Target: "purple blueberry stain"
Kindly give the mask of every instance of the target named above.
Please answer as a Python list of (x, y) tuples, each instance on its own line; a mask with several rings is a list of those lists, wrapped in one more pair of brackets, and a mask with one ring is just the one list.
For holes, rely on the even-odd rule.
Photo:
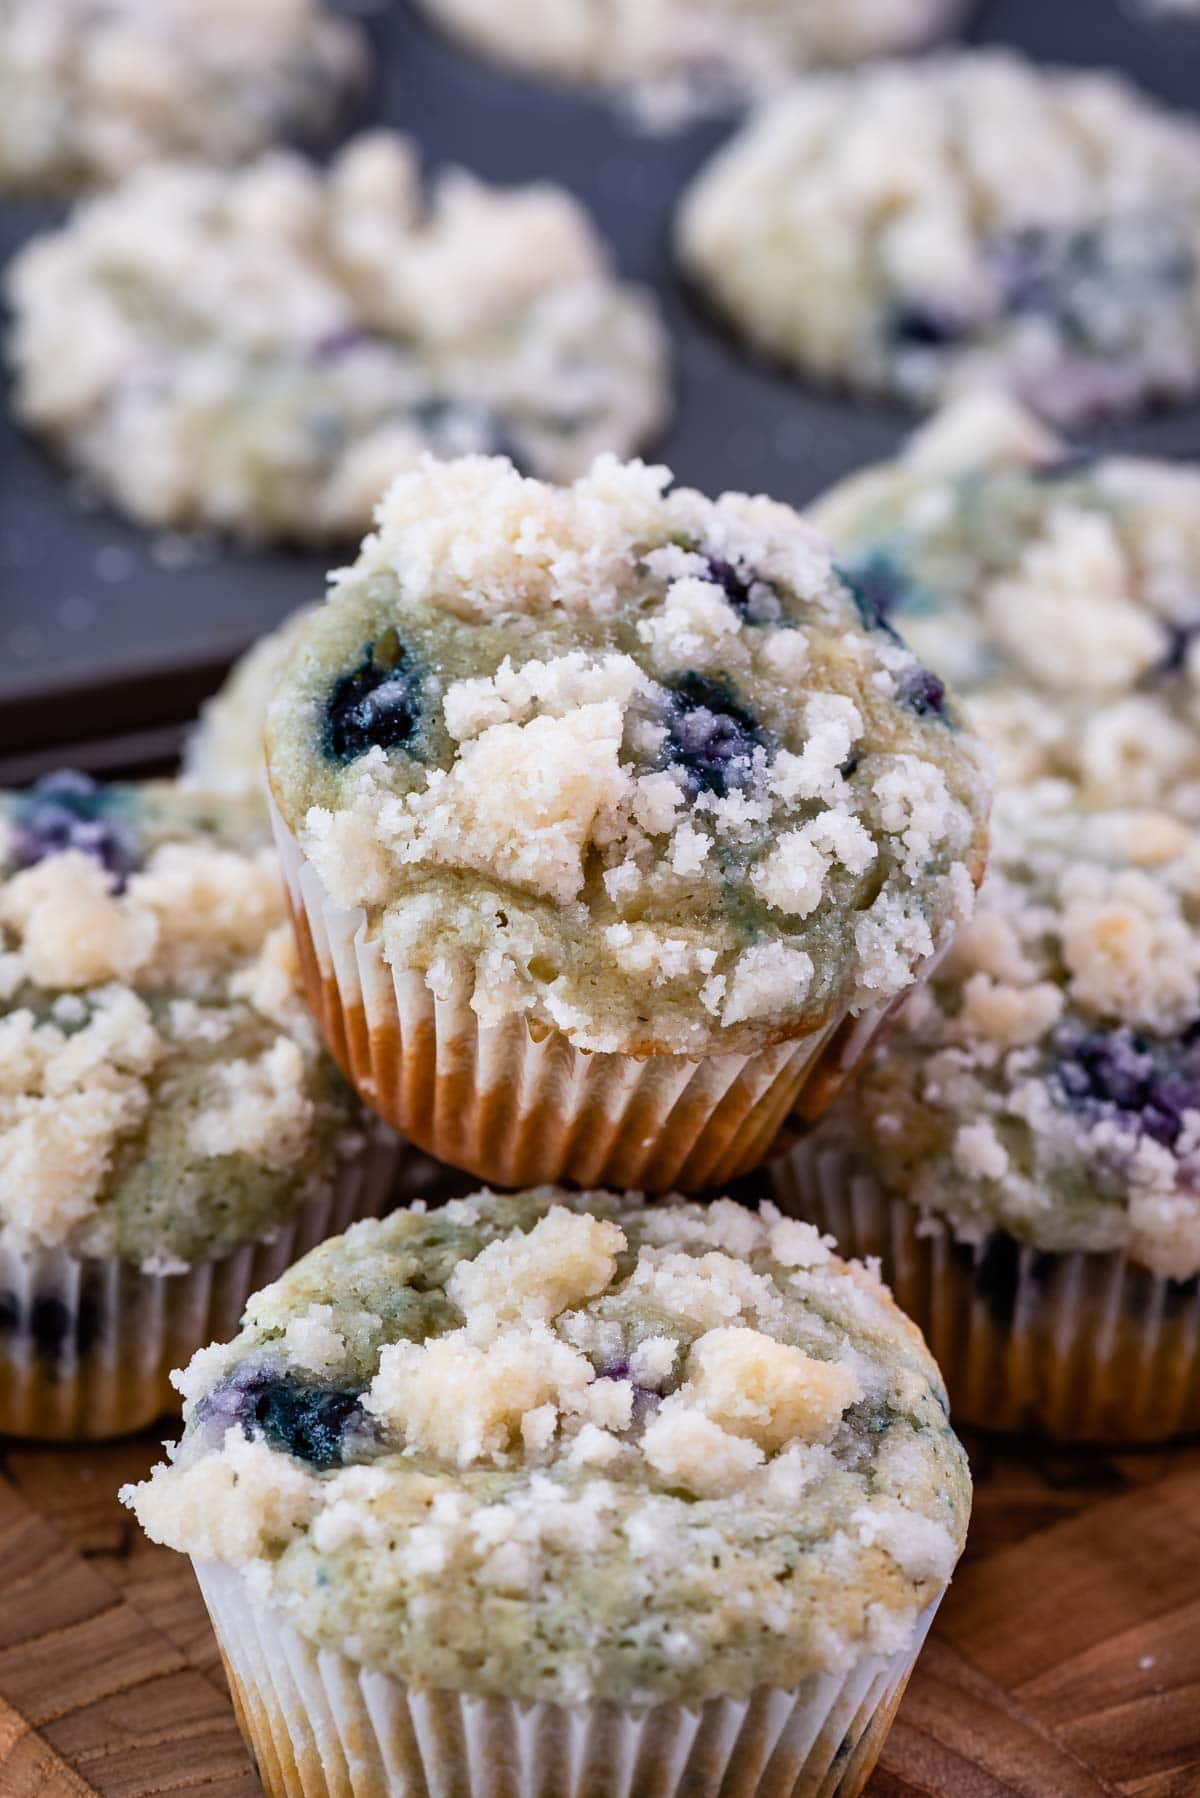
[(644, 1422), (649, 1415), (656, 1411), (661, 1402), (662, 1395), (657, 1391), (638, 1382), (632, 1375), (630, 1360), (626, 1357), (617, 1357), (598, 1366), (596, 1370), (596, 1380), (608, 1380), (616, 1382), (628, 1382), (632, 1388), (632, 1425), (636, 1426)]
[(105, 788), (85, 774), (66, 770), (47, 776), (15, 801), (10, 861), (16, 869), (31, 867), (52, 856), (70, 851), (80, 852), (99, 862), (112, 877), (119, 891), (139, 863), (138, 845), (135, 833), (114, 814), (128, 803), (128, 796), (117, 789)]
[(271, 1449), (291, 1455), (320, 1470), (342, 1466), (350, 1437), (369, 1435), (371, 1427), (361, 1404), (361, 1392), (343, 1387), (320, 1385), (251, 1361), (244, 1363), (200, 1401), (195, 1419), (223, 1436), (226, 1429), (240, 1427), (248, 1439), (261, 1438)]
[(704, 552), (705, 572), (702, 578), (720, 588), (733, 611), (740, 617), (751, 623), (774, 623), (781, 616), (781, 608), (774, 588), (752, 572), (745, 572), (733, 563), (719, 555)]
[(911, 608), (914, 596), (913, 582), (905, 567), (896, 556), (885, 550), (875, 550), (857, 562), (838, 565), (837, 572), (852, 596), (864, 629), (882, 631), (896, 641), (901, 641), (891, 622), (892, 617)]
[(1091, 1123), (1114, 1122), (1124, 1131), (1148, 1138), (1173, 1150), (1184, 1133), (1189, 1113), (1200, 1113), (1200, 1023), (1196, 1023), (1174, 1040), (1152, 1040), (1126, 1026), (1109, 1029), (1070, 1028), (1060, 1033), (1057, 1043), (1058, 1060), (1053, 1078), (1065, 1102)]
[(730, 685), (690, 671), (667, 683), (672, 696), (668, 716), (667, 762), (683, 771), (693, 791), (712, 792), (724, 797), (731, 789), (747, 787), (753, 779), (756, 753), (766, 749), (767, 739), (757, 720), (738, 700)]
[(359, 665), (335, 681), (326, 700), (324, 726), (324, 750), (331, 759), (348, 764), (373, 748), (411, 748), (422, 716), (422, 681), (408, 654), (391, 631), (380, 642), (367, 645)]
[(311, 353), (314, 362), (323, 363), (336, 361), (378, 340), (374, 335), (360, 326), (349, 324), (330, 331), (318, 339), (313, 346)]
[(1168, 626), (1168, 640), (1166, 652), (1160, 661), (1151, 672), (1150, 680), (1182, 673), (1186, 667), (1192, 646), (1200, 639), (1200, 618), (1184, 624), (1172, 624)]
[(1032, 471), (1033, 477), (1037, 482), (1045, 484), (1073, 479), (1091, 471), (1101, 458), (1098, 449), (1084, 445), (1067, 448), (1050, 460), (1037, 464)]
[(1002, 315), (1038, 314), (1050, 318), (1070, 341), (1098, 348), (1109, 348), (1114, 319), (1128, 324), (1152, 302), (1187, 291), (1196, 281), (1196, 257), (1184, 224), (1169, 214), (1144, 214), (1127, 216), (1104, 228), (1064, 231), (1038, 225), (997, 237), (990, 246), (988, 259)]
[(901, 703), (918, 716), (946, 719), (946, 683), (922, 664), (918, 663), (902, 675), (897, 684), (897, 696)]

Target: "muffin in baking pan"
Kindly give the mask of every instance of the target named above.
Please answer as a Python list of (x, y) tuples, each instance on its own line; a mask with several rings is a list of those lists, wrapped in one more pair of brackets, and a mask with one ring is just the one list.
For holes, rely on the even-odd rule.
[(5, 0), (0, 12), (0, 186), (34, 191), (110, 182), (164, 156), (197, 155), (232, 162), (248, 158), (278, 140), (324, 137), (366, 75), (367, 49), (362, 30), (319, 0), (256, 0), (252, 6), (226, 0)]
[(747, 342), (815, 380), (927, 408), (981, 386), (1003, 387), (1060, 423), (1133, 413), (1153, 403), (1185, 401), (1200, 392), (1200, 127), (1110, 74), (1040, 68), (1010, 52), (987, 50), (804, 77), (745, 126), (703, 169), (681, 201), (676, 238), (683, 268)]
[(918, 47), (949, 26), (962, 9), (960, 0), (813, 0), (618, 0), (616, 6), (605, 0), (513, 0), (501, 9), (484, 0), (421, 0), (430, 19), (474, 49), (518, 70), (617, 93), (629, 101), (640, 124), (665, 129), (777, 90), (795, 74), (816, 64), (837, 64)]
[(453, 169), (425, 183), (413, 143), (382, 129), (351, 140), (325, 169), (279, 150), (235, 171), (195, 162), (154, 166), (79, 206), (63, 225), (25, 244), (10, 269), (15, 412), (120, 510), (146, 525), (225, 529), (253, 539), (313, 542), (360, 538), (388, 481), (423, 453), (503, 452), (549, 478), (570, 479), (605, 449), (628, 454), (654, 437), (670, 403), (666, 340), (653, 296), (615, 276), (606, 246), (579, 201), (551, 181), (500, 189)]

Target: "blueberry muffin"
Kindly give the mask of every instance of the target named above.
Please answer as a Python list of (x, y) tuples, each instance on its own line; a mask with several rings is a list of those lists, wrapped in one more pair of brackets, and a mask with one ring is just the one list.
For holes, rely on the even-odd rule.
[(976, 396), (959, 402), (919, 433), (896, 460), (850, 478), (817, 502), (810, 516), (835, 540), (844, 575), (963, 694), (973, 723), (997, 754), (999, 776), (1006, 785), (1053, 777), (1069, 780), (1085, 804), (1166, 807), (1190, 822), (1200, 821), (1200, 471), (1193, 465), (1075, 451), (1041, 429), (1030, 416), (1001, 400)]
[(325, 1054), (304, 1008), (277, 867), (255, 807), (183, 793), (167, 784), (100, 788), (84, 776), (63, 773), (0, 804), (0, 1430), (49, 1436), (98, 1436), (146, 1424), (169, 1402), (168, 1373), (186, 1342), (196, 1345), (219, 1319), (234, 1325), (248, 1292), (325, 1234), (384, 1202), (396, 1155), (389, 1137), (371, 1126)]
[(668, 404), (665, 338), (652, 297), (614, 278), (606, 248), (578, 201), (553, 183), (498, 190), (457, 169), (424, 184), (412, 144), (390, 132), (375, 132), (352, 141), (326, 170), (278, 151), (235, 173), (199, 164), (152, 167), (79, 207), (62, 227), (33, 241), (16, 257), (9, 280), (15, 316), (10, 342), (17, 414), (121, 510), (149, 526), (211, 526), (255, 537), (314, 541), (361, 536), (388, 481), (427, 449), (439, 454), (500, 451), (551, 479), (571, 478), (604, 449), (629, 453), (657, 430)]
[(123, 1495), (151, 1536), (193, 1556), (231, 1675), (243, 1726), (272, 1794), (442, 1789), (434, 1768), (453, 1765), (455, 1792), (490, 1791), (496, 1761), (521, 1791), (558, 1789), (567, 1729), (579, 1753), (578, 1790), (707, 1794), (761, 1790), (857, 1794), (868, 1776), (922, 1637), (962, 1547), (971, 1497), (966, 1457), (948, 1425), (941, 1379), (920, 1337), (870, 1271), (838, 1260), (810, 1226), (722, 1201), (704, 1207), (543, 1189), (504, 1198), (485, 1192), (428, 1214), (412, 1208), (328, 1242), (251, 1302), (239, 1337), (203, 1351), (181, 1377), (188, 1429), (170, 1461)]
[(915, 47), (945, 28), (960, 10), (959, 0), (841, 0), (833, 7), (824, 0), (623, 0), (615, 6), (600, 0), (512, 0), (502, 9), (485, 0), (422, 0), (429, 17), (471, 47), (513, 67), (558, 79), (615, 91), (632, 100), (641, 122), (663, 128), (779, 88), (798, 71), (819, 63), (841, 63)]
[(721, 1183), (760, 1159), (791, 1101), (818, 1109), (885, 1014), (969, 912), (984, 853), (987, 780), (947, 691), (837, 575), (823, 541), (790, 509), (767, 499), (668, 489), (668, 471), (604, 459), (570, 489), (523, 478), (503, 459), (427, 463), (392, 486), (356, 564), (335, 576), (328, 602), (302, 626), (268, 713), (268, 767), (311, 1000), (337, 1056), (370, 1104), (437, 1158), (506, 1186), (549, 1178), (662, 1190)]
[(180, 783), (185, 790), (230, 796), (242, 802), (257, 801), (265, 823), (267, 791), (263, 740), (268, 703), (307, 610), (303, 608), (287, 617), (276, 629), (257, 640), (234, 665), (218, 692), (202, 706), (200, 716), (186, 739)]
[(162, 156), (199, 155), (232, 162), (255, 154), (275, 140), (325, 136), (366, 70), (366, 42), (361, 30), (316, 0), (22, 0), (0, 0), (0, 186), (42, 189), (112, 181)]
[(931, 982), (906, 1005), (892, 1039), (812, 1138), (781, 1163), (777, 1184), (789, 1207), (836, 1231), (845, 1252), (881, 1255), (884, 1276), (927, 1333), (949, 1379), (957, 1418), (982, 1424), (1109, 1441), (1157, 1440), (1200, 1427), (1200, 851), (1193, 831), (1161, 812), (1080, 812), (1063, 786), (1049, 784), (998, 798), (992, 862), (976, 914)]
[(1185, 400), (1200, 388), (1200, 124), (1170, 112), (1110, 74), (1039, 69), (1006, 52), (991, 51), (805, 78), (758, 116), (704, 168), (681, 205), (677, 244), (684, 267), (740, 335), (814, 379), (924, 407), (981, 386), (1002, 386), (1061, 422), (1134, 412), (1152, 402)]

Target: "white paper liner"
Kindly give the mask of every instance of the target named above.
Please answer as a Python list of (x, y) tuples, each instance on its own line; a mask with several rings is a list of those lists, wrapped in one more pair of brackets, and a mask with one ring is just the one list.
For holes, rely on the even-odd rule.
[(899, 1000), (854, 1018), (837, 1017), (807, 1036), (750, 1053), (638, 1056), (577, 1050), (562, 1033), (517, 1016), (497, 1024), (481, 1024), (464, 992), (435, 997), (419, 972), (390, 969), (361, 909), (336, 906), (274, 807), (275, 828), (308, 997), (331, 1052), (366, 1104), (427, 1153), (499, 1187), (517, 1188), (552, 1183), (654, 1192), (693, 1191), (725, 1185), (762, 1163), (791, 1113), (810, 1120), (823, 1112), (867, 1052)]
[(600, 1702), (573, 1707), (476, 1697), (452, 1691), (412, 1687), (308, 1642), (269, 1608), (252, 1605), (239, 1572), (211, 1561), (195, 1568), (222, 1652), (241, 1726), (269, 1798), (691, 1798), (852, 1798), (861, 1791), (876, 1761), (935, 1611), (933, 1604), (917, 1620), (909, 1646), (894, 1655), (866, 1655), (846, 1674), (811, 1675), (791, 1691), (762, 1688), (746, 1701), (716, 1698), (693, 1708), (674, 1703), (638, 1710)]
[(391, 1131), (372, 1120), (363, 1124), (363, 1149), (340, 1162), (327, 1189), (265, 1239), (245, 1242), (228, 1255), (176, 1273), (153, 1275), (117, 1258), (83, 1259), (64, 1249), (43, 1249), (24, 1256), (0, 1245), (0, 1433), (49, 1440), (97, 1440), (141, 1429), (181, 1403), (167, 1376), (205, 1344), (235, 1336), (248, 1297), (277, 1278), (300, 1256), (360, 1218), (378, 1216), (389, 1208), (405, 1147)]
[(826, 1132), (798, 1144), (771, 1166), (772, 1178), (780, 1207), (830, 1233), (848, 1258), (877, 1257), (898, 1304), (920, 1326), (946, 1379), (954, 1421), (992, 1430), (1040, 1433), (1065, 1442), (1149, 1444), (1200, 1431), (1200, 1279), (1171, 1283), (1115, 1253), (1054, 1253), (1038, 1250), (999, 1230), (978, 1245), (956, 1240), (946, 1224), (885, 1193), (852, 1144)]

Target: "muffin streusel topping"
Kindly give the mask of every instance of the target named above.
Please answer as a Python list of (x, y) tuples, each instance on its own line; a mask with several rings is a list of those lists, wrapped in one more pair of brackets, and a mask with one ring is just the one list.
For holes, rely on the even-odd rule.
[(987, 781), (945, 689), (838, 575), (823, 541), (788, 508), (765, 499), (667, 489), (667, 471), (605, 459), (567, 490), (521, 478), (506, 461), (478, 459), (425, 466), (393, 485), (356, 565), (336, 576), (329, 603), (303, 627), (269, 715), (269, 767), (277, 803), (336, 904), (364, 907), (392, 966), (422, 969), (431, 987), (466, 979), (484, 1020), (522, 1012), (563, 1029), (579, 1047), (699, 1050), (738, 1045), (739, 1034), (804, 1034), (833, 1012), (871, 1007), (903, 990), (967, 912), (982, 853)]
[(68, 1247), (81, 1255), (116, 1255), (162, 1271), (223, 1250), (261, 1231), (304, 1201), (352, 1137), (358, 1110), (320, 1050), (300, 994), (295, 951), (273, 852), (263, 844), (256, 811), (159, 786), (99, 788), (82, 776), (61, 775), (0, 803), (0, 1228), (7, 1246)]
[(483, 1193), (427, 1215), (415, 1208), (326, 1244), (251, 1302), (240, 1338), (201, 1352), (181, 1379), (189, 1427), (171, 1463), (125, 1495), (154, 1539), (244, 1568), (254, 1590), (303, 1632), (403, 1679), (532, 1699), (649, 1701), (791, 1685), (808, 1670), (841, 1667), (865, 1648), (893, 1652), (949, 1577), (962, 1544), (970, 1493), (964, 1457), (947, 1424), (940, 1378), (919, 1337), (868, 1270), (839, 1261), (812, 1227), (722, 1201), (706, 1207), (544, 1190), (508, 1198)]

